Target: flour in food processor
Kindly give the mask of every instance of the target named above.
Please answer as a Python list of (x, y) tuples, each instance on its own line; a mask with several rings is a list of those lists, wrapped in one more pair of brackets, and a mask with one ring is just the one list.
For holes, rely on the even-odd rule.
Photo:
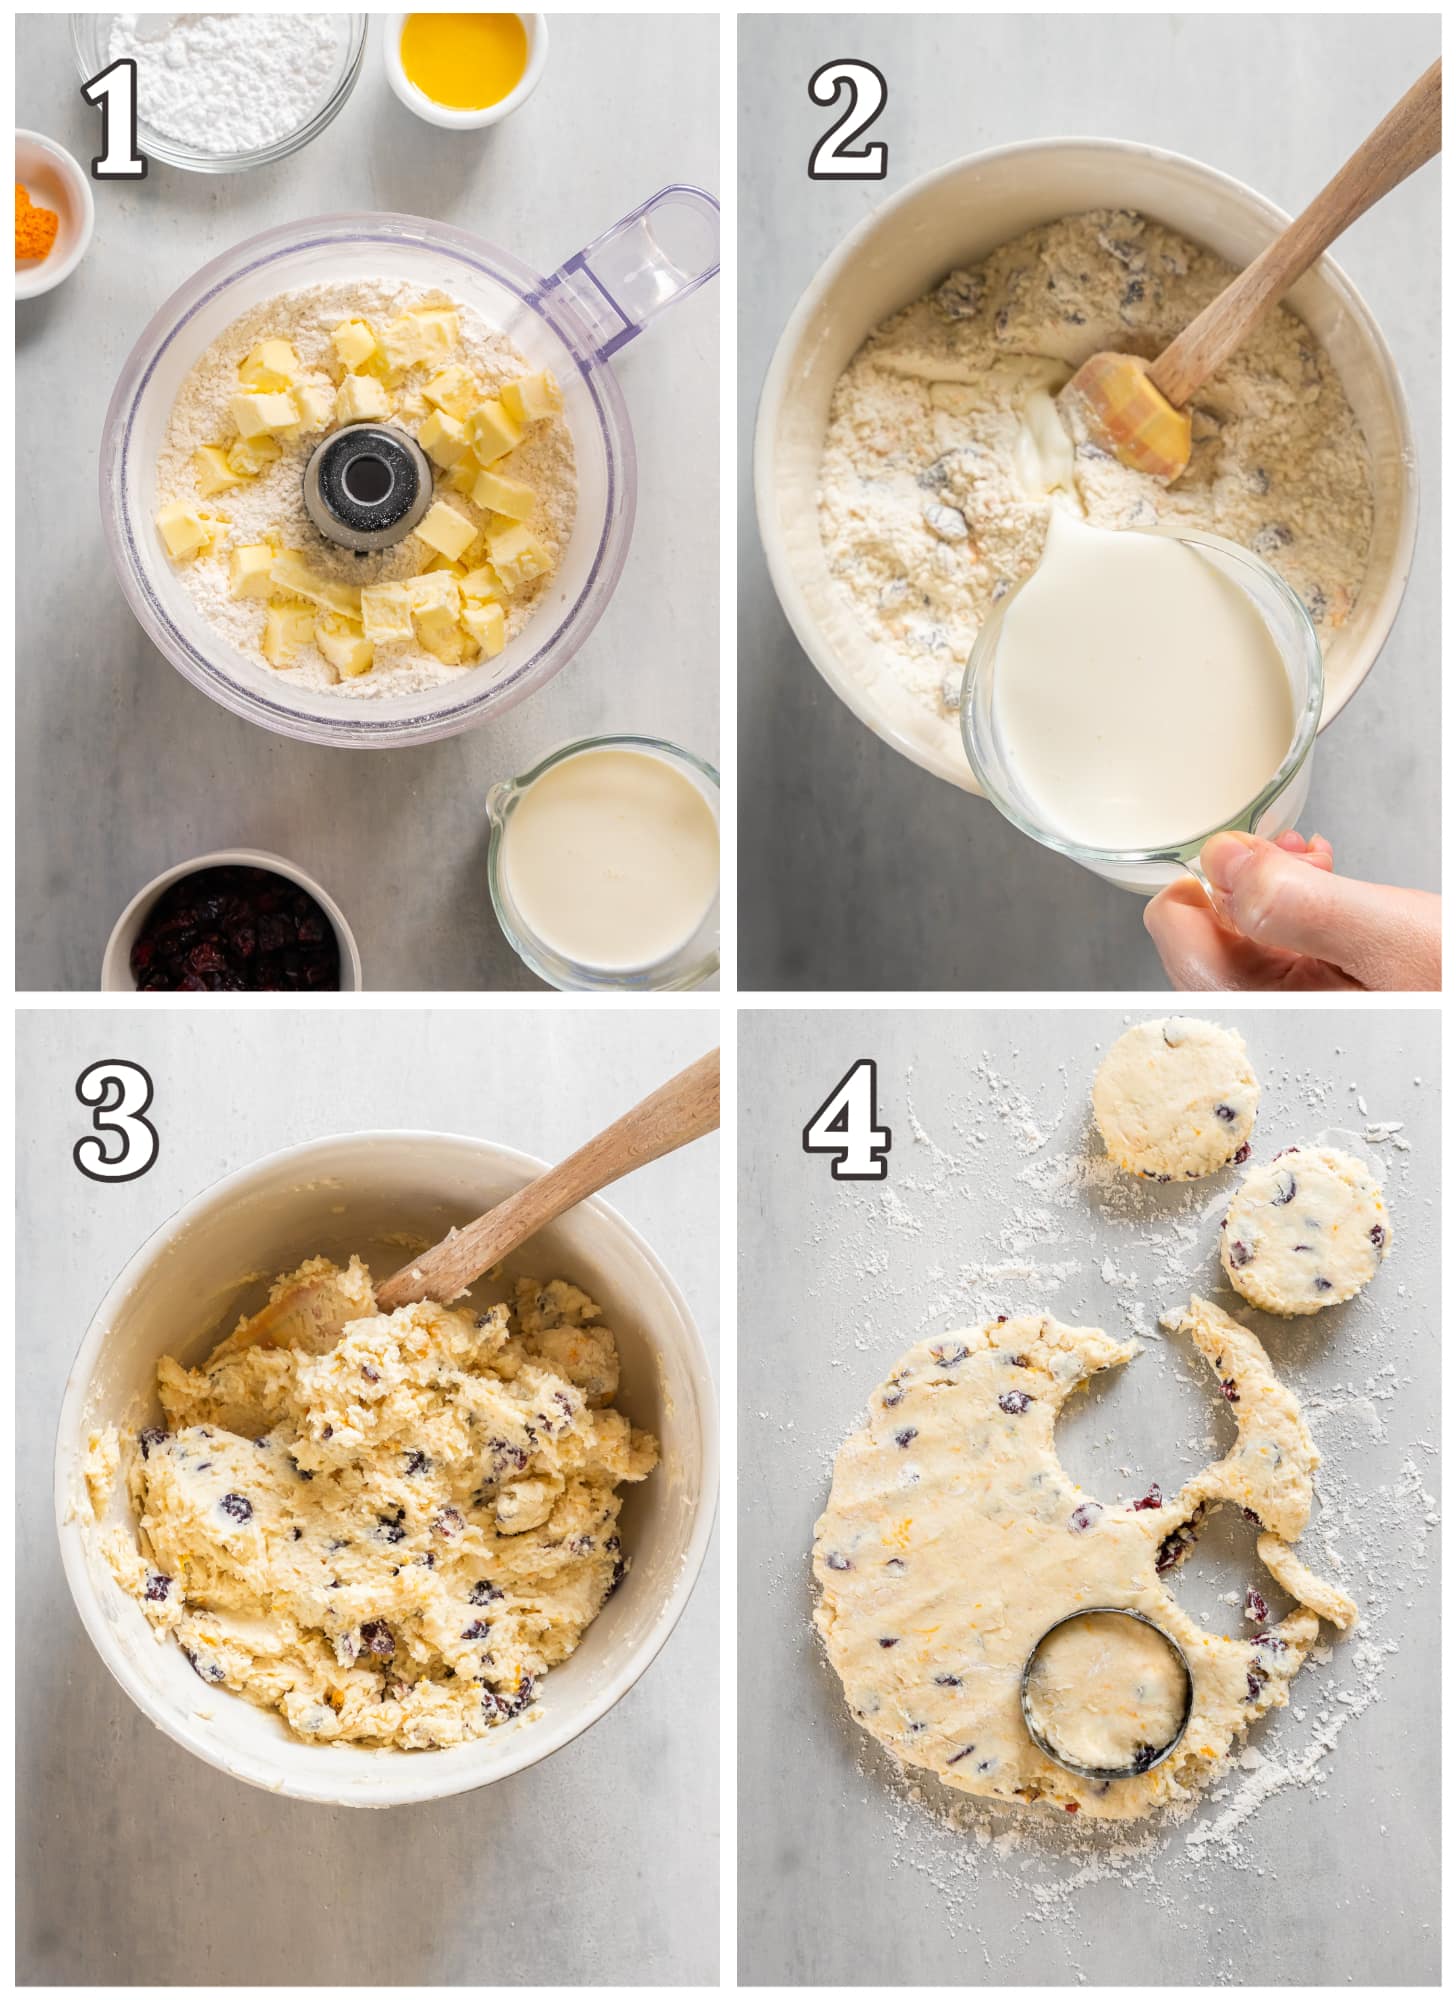
[(252, 152), (284, 140), (307, 123), (325, 100), (338, 63), (343, 18), (326, 14), (268, 15), (226, 14), (121, 14), (112, 19), (107, 49), (110, 63), (129, 58), (137, 63), (138, 113), (143, 123), (162, 136), (202, 154), (219, 157)]
[[(207, 348), (178, 389), (157, 467), (156, 516), (174, 575), (218, 636), (290, 685), (368, 699), (419, 692), (491, 664), (530, 621), (571, 538), (577, 495), (575, 454), (556, 385), (472, 307), (417, 285), (363, 277), (285, 291), (249, 309)], [(405, 539), (362, 556), (321, 536), (304, 507), (303, 473), (321, 439), (362, 421), (406, 431), (433, 462), (433, 505)]]
[(884, 322), (850, 362), (832, 397), (820, 475), (819, 526), (830, 573), (852, 616), (874, 645), (878, 668), (953, 733), (964, 667), (987, 611), (1038, 565), (1054, 507), (1066, 506), (1098, 528), (1180, 527), (1211, 532), (1246, 546), (1270, 563), (1302, 600), (1322, 639), (1348, 621), (1365, 576), (1374, 517), (1368, 448), (1330, 358), (1291, 310), (1279, 306), (1197, 395), (1190, 468), (1170, 487), (1127, 469), (1075, 424), (1069, 430), (1053, 400), (1083, 360), (1104, 349), (1153, 357), (1227, 285), (1234, 268), (1181, 235), (1133, 211), (1102, 211), (1069, 217), (1024, 233)]

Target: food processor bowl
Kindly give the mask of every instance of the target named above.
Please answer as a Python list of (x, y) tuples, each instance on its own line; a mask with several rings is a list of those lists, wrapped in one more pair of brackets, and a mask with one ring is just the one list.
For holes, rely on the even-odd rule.
[[(546, 277), (468, 232), (420, 217), (349, 213), (291, 223), (259, 234), (204, 267), (165, 302), (142, 334), (123, 368), (104, 423), (99, 494), (109, 551), (127, 601), (150, 638), (184, 677), (236, 715), (299, 740), (352, 747), (395, 747), (456, 734), (516, 705), (561, 670), (595, 627), (621, 575), (635, 516), (636, 466), (630, 420), (608, 360), (666, 306), (698, 289), (718, 270), (718, 203), (698, 188), (673, 185), (659, 192)], [(506, 335), (534, 369), (549, 369), (559, 381), (575, 453), (578, 490), (572, 534), (526, 625), (496, 659), (419, 692), (373, 698), (299, 686), (232, 644), (206, 620), (168, 559), (156, 528), (156, 470), (177, 393), (204, 352), (240, 315), (284, 291), (360, 277), (398, 281), (448, 293)]]

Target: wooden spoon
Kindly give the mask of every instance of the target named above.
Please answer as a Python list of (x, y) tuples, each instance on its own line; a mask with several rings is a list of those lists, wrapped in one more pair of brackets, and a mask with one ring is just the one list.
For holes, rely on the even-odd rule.
[[(720, 1052), (716, 1049), (685, 1069), (558, 1165), (400, 1269), (375, 1290), (376, 1309), (383, 1313), (429, 1298), (448, 1305), (481, 1276), (562, 1213), (631, 1172), (717, 1129), (720, 1119)], [(326, 1350), (350, 1318), (360, 1317), (360, 1307), (332, 1273), (291, 1288), (242, 1327), (237, 1345), (301, 1346), (315, 1354)]]
[(1102, 351), (1083, 364), (1061, 395), (1079, 398), (1091, 432), (1126, 465), (1167, 483), (1185, 471), (1191, 452), (1191, 424), (1185, 405), (1291, 287), (1345, 229), (1441, 149), (1441, 64), (1438, 58), (1310, 204), (1155, 360)]

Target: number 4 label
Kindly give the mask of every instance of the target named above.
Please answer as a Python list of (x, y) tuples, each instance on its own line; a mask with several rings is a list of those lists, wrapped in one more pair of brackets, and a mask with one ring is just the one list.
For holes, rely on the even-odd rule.
[(878, 1126), (877, 1073), (874, 1060), (860, 1058), (840, 1080), (804, 1128), (802, 1141), (805, 1152), (834, 1154), (831, 1171), (836, 1180), (885, 1180), (892, 1139), (890, 1129)]

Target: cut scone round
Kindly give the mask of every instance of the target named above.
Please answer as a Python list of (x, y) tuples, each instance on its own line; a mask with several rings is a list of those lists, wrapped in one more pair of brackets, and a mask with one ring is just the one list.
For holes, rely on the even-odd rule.
[(1221, 1232), (1220, 1259), (1233, 1287), (1259, 1309), (1286, 1317), (1307, 1315), (1350, 1299), (1369, 1282), (1391, 1247), (1392, 1229), (1380, 1182), (1362, 1162), (1335, 1149), (1298, 1146), (1283, 1150), (1273, 1161), (1251, 1168), (1231, 1205)]
[(1203, 1177), (1247, 1157), (1260, 1092), (1241, 1036), (1232, 1029), (1199, 1020), (1174, 1017), (1138, 1023), (1113, 1042), (1096, 1073), (1092, 1095), (1094, 1116), (1109, 1156), (1126, 1172), (1162, 1182)]

